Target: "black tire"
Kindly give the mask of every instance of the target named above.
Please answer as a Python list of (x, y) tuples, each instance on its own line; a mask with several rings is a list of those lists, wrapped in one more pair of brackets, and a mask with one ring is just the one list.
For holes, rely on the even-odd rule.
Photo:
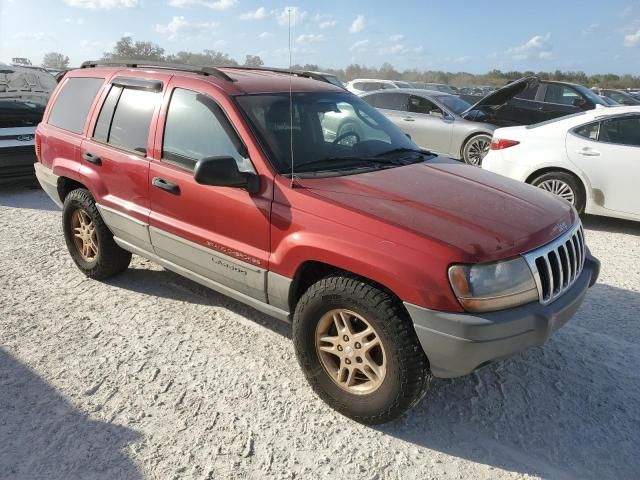
[(585, 209), (586, 201), (583, 187), (579, 179), (570, 173), (559, 171), (551, 171), (535, 177), (531, 182), (532, 185), (543, 189), (547, 191), (552, 191), (545, 186), (554, 181), (560, 182), (570, 188), (574, 199), (571, 202), (577, 211), (579, 215), (583, 214)]
[[(88, 277), (99, 280), (106, 279), (127, 269), (131, 260), (131, 253), (118, 246), (113, 239), (113, 235), (104, 222), (89, 191), (85, 189), (77, 189), (70, 192), (66, 197), (64, 201), (62, 218), (64, 235), (67, 247), (72, 258), (80, 270)], [(77, 210), (85, 211), (95, 228), (95, 237), (98, 251), (93, 260), (87, 261), (83, 256), (75, 243), (72, 224), (72, 217)]]
[(481, 166), (483, 158), (487, 154), (492, 141), (492, 136), (488, 134), (476, 134), (469, 138), (462, 147), (461, 154), (462, 160), (466, 163), (473, 166)]
[[(381, 424), (395, 419), (419, 402), (426, 392), (432, 379), (427, 358), (420, 345), (408, 315), (399, 301), (384, 291), (356, 277), (334, 275), (326, 277), (313, 285), (303, 294), (295, 309), (293, 324), (293, 340), (298, 361), (311, 387), (325, 402), (342, 414), (364, 424)], [(323, 365), (316, 347), (316, 329), (321, 318), (333, 309), (347, 309), (365, 317), (384, 346), (386, 365), (386, 373), (382, 382), (377, 389), (367, 394), (355, 394), (342, 389), (331, 377)]]

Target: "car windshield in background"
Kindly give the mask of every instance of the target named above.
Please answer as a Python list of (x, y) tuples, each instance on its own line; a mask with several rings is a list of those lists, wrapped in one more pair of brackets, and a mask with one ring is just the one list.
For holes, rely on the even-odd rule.
[(581, 94), (589, 100), (595, 104), (606, 105), (608, 104), (600, 96), (596, 94), (591, 90), (581, 85), (576, 85), (575, 87), (579, 92)]
[(236, 97), (239, 104), (263, 142), (270, 151), (273, 164), (279, 173), (291, 174), (291, 143), (293, 143), (293, 160), (295, 173), (379, 168), (421, 161), (425, 156), (412, 141), (380, 113), (361, 99), (346, 93), (294, 93), (291, 98), (292, 110), (288, 93), (247, 95)]
[(443, 95), (439, 96), (436, 96), (435, 99), (445, 106), (448, 109), (452, 112), (457, 114), (461, 114), (470, 108), (471, 104), (457, 96), (449, 95)]

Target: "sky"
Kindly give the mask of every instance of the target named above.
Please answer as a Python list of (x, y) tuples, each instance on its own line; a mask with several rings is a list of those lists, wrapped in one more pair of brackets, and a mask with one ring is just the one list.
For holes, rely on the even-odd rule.
[(123, 35), (132, 36), (134, 40), (151, 41), (160, 45), (169, 53), (210, 49), (222, 51), (242, 62), (246, 54), (259, 55), (268, 66), (284, 67), (288, 66), (288, 10), (291, 10), (293, 63), (315, 64), (328, 68), (341, 68), (353, 62), (378, 67), (386, 60), (398, 69), (444, 70), (483, 73), (493, 69), (525, 71), (581, 70), (587, 73), (640, 74), (640, 1), (618, 0), (585, 0), (574, 2), (541, 0), (524, 2), (489, 0), (478, 2), (455, 0), (368, 1), (342, 0), (268, 2), (250, 0), (0, 0), (0, 61), (8, 62), (14, 57), (29, 57), (36, 66), (46, 52), (55, 51), (69, 55), (72, 67), (85, 60), (100, 58)]

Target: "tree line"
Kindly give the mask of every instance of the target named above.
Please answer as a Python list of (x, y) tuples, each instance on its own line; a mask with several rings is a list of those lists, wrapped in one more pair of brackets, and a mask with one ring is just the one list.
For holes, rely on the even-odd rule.
[[(502, 86), (511, 81), (527, 76), (536, 75), (542, 79), (572, 82), (590, 87), (613, 88), (640, 88), (640, 76), (630, 75), (602, 74), (588, 75), (581, 71), (563, 71), (557, 70), (553, 72), (515, 71), (503, 71), (495, 69), (483, 74), (474, 74), (466, 72), (451, 72), (414, 69), (396, 70), (391, 63), (385, 62), (379, 68), (358, 64), (352, 64), (342, 69), (325, 68), (316, 64), (293, 65), (293, 69), (320, 71), (334, 74), (344, 82), (356, 78), (374, 78), (450, 84), (457, 87), (470, 86)], [(144, 41), (134, 41), (130, 36), (124, 36), (118, 40), (111, 51), (103, 54), (102, 60), (111, 61), (122, 59), (148, 60), (204, 66), (242, 65), (256, 67), (265, 65), (263, 61), (258, 55), (246, 55), (243, 63), (239, 62), (224, 52), (208, 49), (198, 52), (179, 51), (173, 54), (167, 54), (164, 48), (152, 42)], [(69, 68), (69, 58), (57, 52), (50, 52), (45, 55), (41, 66), (49, 68), (64, 69)]]

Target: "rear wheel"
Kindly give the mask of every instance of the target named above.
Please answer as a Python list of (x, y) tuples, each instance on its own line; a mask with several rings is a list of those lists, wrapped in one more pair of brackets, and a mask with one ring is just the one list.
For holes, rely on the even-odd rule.
[(545, 173), (536, 177), (532, 180), (531, 184), (560, 197), (572, 204), (580, 214), (584, 213), (585, 205), (585, 197), (579, 181), (576, 177), (571, 174), (564, 172), (557, 171)]
[(464, 145), (462, 151), (462, 157), (465, 163), (475, 166), (481, 166), (482, 161), (489, 151), (492, 139), (491, 135), (483, 134), (472, 136)]
[(418, 402), (427, 390), (431, 379), (427, 359), (416, 336), (409, 318), (399, 302), (386, 292), (360, 279), (347, 276), (329, 276), (312, 285), (301, 297), (294, 314), (293, 337), (298, 360), (310, 385), (323, 400), (341, 413), (362, 423), (375, 424), (387, 422), (399, 416)]
[(105, 279), (127, 269), (131, 259), (131, 253), (118, 246), (113, 239), (113, 235), (104, 222), (89, 191), (85, 189), (76, 189), (69, 193), (64, 200), (63, 213), (63, 229), (68, 250), (72, 258), (78, 267), (86, 276), (96, 279)]

